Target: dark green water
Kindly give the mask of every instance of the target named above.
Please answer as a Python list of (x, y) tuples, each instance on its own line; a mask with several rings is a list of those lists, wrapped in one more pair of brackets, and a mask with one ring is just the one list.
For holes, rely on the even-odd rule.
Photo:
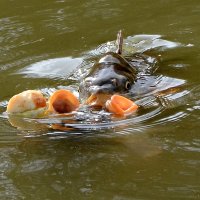
[[(50, 130), (37, 123), (30, 122), (22, 129), (11, 126), (7, 118), (0, 117), (0, 199), (53, 199), (111, 199), (115, 200), (142, 199), (200, 199), (200, 127), (199, 123), (200, 117), (200, 38), (200, 28), (199, 24), (200, 10), (200, 2), (196, 0), (191, 1), (179, 0), (162, 0), (108, 1), (102, 0), (79, 1), (57, 0), (32, 1), (0, 0), (0, 91), (1, 113), (5, 111), (7, 100), (15, 94), (28, 89), (40, 89), (48, 93), (51, 89), (69, 85), (71, 81), (64, 79), (63, 71), (67, 74), (81, 62), (85, 54), (102, 44), (115, 39), (116, 32), (120, 29), (124, 30), (124, 35), (129, 36), (144, 34), (149, 35), (161, 35), (165, 40), (180, 43), (179, 47), (155, 51), (152, 55), (156, 57), (161, 54), (158, 73), (163, 81), (165, 77), (171, 77), (164, 85), (176, 83), (178, 79), (184, 82), (184, 87), (173, 94), (165, 97), (169, 100), (165, 109), (153, 108), (146, 115), (142, 115), (142, 119), (133, 116), (127, 125), (124, 121), (113, 128), (97, 130), (78, 130), (73, 134)], [(139, 119), (139, 123), (134, 121), (134, 119)]]

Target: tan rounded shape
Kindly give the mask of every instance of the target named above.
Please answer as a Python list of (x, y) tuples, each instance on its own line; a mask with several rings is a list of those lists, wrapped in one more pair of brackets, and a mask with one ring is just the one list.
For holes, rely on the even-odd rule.
[(40, 91), (32, 90), (28, 90), (13, 96), (9, 101), (7, 107), (7, 112), (10, 113), (19, 113), (27, 111), (32, 110), (43, 107), (47, 106), (46, 105), (46, 100), (42, 93)]

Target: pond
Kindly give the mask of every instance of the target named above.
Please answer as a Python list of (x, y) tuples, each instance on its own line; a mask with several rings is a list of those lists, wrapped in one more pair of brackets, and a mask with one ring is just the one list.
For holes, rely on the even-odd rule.
[[(191, 1), (169, 0), (152, 0), (151, 4), (146, 0), (125, 1), (99, 0), (78, 1), (56, 0), (32, 1), (0, 0), (0, 92), (0, 199), (111, 199), (115, 200), (124, 199), (200, 199), (200, 138), (199, 134), (200, 106), (200, 66), (200, 28), (198, 24), (200, 13), (200, 2), (196, 0)], [(25, 118), (17, 116), (14, 120), (8, 117), (5, 112), (8, 101), (12, 96), (25, 90), (33, 89), (40, 90), (47, 96), (57, 89), (64, 88), (72, 90), (78, 95), (79, 76), (100, 56), (105, 52), (113, 49), (113, 42), (116, 38), (116, 34), (121, 29), (125, 38), (124, 53), (129, 56), (136, 52), (144, 54), (145, 59), (138, 57), (133, 62), (138, 66), (140, 78), (133, 87), (129, 96), (143, 108), (137, 113), (123, 119), (111, 117), (104, 113), (82, 113), (82, 120), (72, 121), (65, 119), (65, 127), (72, 126), (72, 130), (53, 129), (52, 124), (64, 124), (59, 119), (51, 118)]]

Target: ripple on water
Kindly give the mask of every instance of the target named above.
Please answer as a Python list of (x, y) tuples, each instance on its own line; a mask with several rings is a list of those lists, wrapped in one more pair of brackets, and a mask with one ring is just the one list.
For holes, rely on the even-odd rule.
[[(59, 135), (62, 137), (63, 130), (69, 134), (75, 134), (77, 135), (87, 133), (87, 129), (89, 131), (93, 130), (112, 129), (116, 127), (124, 127), (119, 134), (127, 134), (141, 132), (147, 128), (160, 124), (168, 122), (173, 122), (183, 118), (187, 116), (188, 114), (184, 112), (178, 112), (169, 114), (167, 110), (178, 106), (178, 103), (173, 99), (176, 103), (176, 104), (168, 106), (165, 103), (164, 107), (163, 104), (156, 96), (152, 95), (138, 100), (135, 102), (141, 106), (141, 110), (126, 119), (113, 117), (111, 114), (104, 112), (92, 112), (88, 110), (75, 113), (73, 116), (60, 116), (58, 115), (40, 119), (30, 118), (26, 118), (11, 116), (9, 117), (9, 121), (15, 126), (19, 129), (27, 131), (30, 130), (28, 136), (34, 135), (34, 130), (40, 130), (45, 132), (45, 130), (52, 129), (52, 132), (48, 132), (45, 134), (53, 136)], [(9, 116), (3, 115), (5, 118)], [(56, 129), (53, 131), (54, 127)], [(31, 135), (31, 130), (33, 131)], [(180, 95), (177, 96), (180, 98)], [(131, 125), (131, 129), (129, 129)], [(57, 131), (60, 130), (61, 132)], [(86, 132), (83, 131), (86, 130)]]
[(30, 78), (43, 78), (56, 79), (54, 78), (64, 79), (69, 78), (69, 75), (72, 74), (73, 71), (77, 69), (77, 68), (81, 63), (83, 59), (81, 58), (77, 58), (67, 57), (65, 58), (59, 58), (44, 60), (43, 61), (32, 64), (18, 71), (17, 74), (21, 74), (25, 76), (23, 77)]
[[(190, 96), (191, 91), (184, 88), (186, 85), (186, 81), (161, 75), (156, 75), (155, 72), (158, 67), (158, 60), (151, 56), (136, 54), (135, 58), (131, 60), (138, 69), (138, 79), (127, 96), (137, 103), (140, 107), (136, 113), (126, 118), (117, 118), (110, 114), (104, 111), (96, 112), (82, 109), (72, 116), (65, 116), (65, 117), (57, 115), (41, 119), (33, 118), (28, 118), (10, 117), (8, 118), (11, 124), (21, 130), (29, 131), (27, 136), (34, 135), (34, 131), (53, 136), (53, 134), (61, 137), (61, 133), (64, 132), (70, 134), (79, 134), (93, 130), (113, 130), (117, 127), (123, 127), (123, 132), (121, 129), (121, 134), (127, 134), (137, 132), (141, 132), (145, 129), (150, 127), (169, 122), (173, 122), (186, 117), (189, 112), (181, 111), (176, 111), (177, 108), (185, 104)], [(27, 78), (46, 78), (53, 79), (57, 78), (61, 79), (66, 77), (75, 77), (74, 80), (77, 81), (77, 77), (72, 74), (78, 74), (82, 72), (87, 73), (88, 69), (95, 60), (103, 53), (116, 50), (116, 45), (114, 41), (112, 41), (101, 45), (94, 50), (85, 53), (84, 58), (73, 58), (69, 57), (65, 58), (57, 58), (43, 61), (32, 64), (24, 68), (17, 72)], [(181, 44), (162, 39), (160, 35), (138, 35), (127, 37), (124, 42), (124, 53), (129, 59), (133, 53), (142, 53), (151, 50), (162, 51), (180, 46)], [(42, 88), (42, 90), (46, 96), (49, 96), (56, 88)], [(76, 87), (68, 85), (67, 88), (77, 93)], [(4, 101), (1, 106), (7, 106)], [(1, 117), (7, 118), (8, 116), (2, 115)], [(67, 68), (65, 65), (71, 66)]]
[[(123, 54), (126, 56), (132, 55), (135, 53), (143, 53), (150, 50), (154, 50), (163, 51), (172, 48), (174, 48), (182, 46), (180, 43), (178, 43), (162, 39), (161, 36), (162, 35), (136, 35), (134, 36), (130, 36), (125, 39), (124, 38), (123, 50)], [(108, 43), (102, 44), (97, 48), (89, 52), (89, 55), (93, 55), (92, 56), (96, 55), (100, 55), (108, 52), (111, 51), (115, 52), (117, 49), (116, 42), (114, 41), (109, 41)]]
[(1, 199), (5, 199), (5, 197), (8, 199), (15, 199), (20, 197), (22, 198), (23, 196), (19, 189), (18, 189), (13, 181), (7, 174), (13, 170), (17, 169), (15, 164), (12, 160), (10, 156), (11, 153), (12, 155), (14, 151), (15, 152), (16, 149), (12, 147), (5, 147), (5, 146), (2, 148), (0, 148), (0, 161), (1, 159), (0, 168), (0, 189), (1, 187), (0, 197)]
[(1, 61), (4, 61), (3, 66), (0, 68), (4, 67), (4, 63), (5, 64), (9, 63), (10, 60), (15, 60), (18, 56), (22, 57), (26, 52), (20, 49), (20, 47), (39, 42), (41, 42), (41, 38), (37, 40), (30, 40), (28, 36), (32, 34), (33, 30), (33, 28), (29, 25), (21, 21), (20, 17), (16, 16), (12, 17), (2, 18), (0, 18), (0, 27), (1, 32), (0, 39), (1, 44), (0, 49), (0, 57)]
[(54, 163), (52, 159), (39, 159), (35, 160), (35, 159), (32, 161), (24, 161), (26, 162), (22, 163), (21, 170), (22, 173), (30, 173), (39, 171), (44, 170), (48, 170), (48, 169), (53, 167)]

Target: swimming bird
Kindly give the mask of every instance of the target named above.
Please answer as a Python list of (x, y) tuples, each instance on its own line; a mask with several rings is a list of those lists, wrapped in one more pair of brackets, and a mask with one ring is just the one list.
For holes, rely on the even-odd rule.
[(105, 54), (102, 58), (100, 58), (98, 62), (93, 65), (88, 74), (85, 78), (81, 81), (79, 89), (80, 93), (87, 94), (87, 98), (86, 103), (87, 104), (95, 106), (104, 106), (106, 101), (114, 94), (122, 94), (130, 90), (137, 78), (137, 69), (130, 63), (129, 63), (127, 59), (122, 56), (122, 48), (123, 42), (122, 31), (119, 31), (117, 37), (117, 52), (109, 52)]
[[(136, 80), (136, 76), (137, 72), (136, 68), (127, 61), (122, 55), (122, 50), (123, 40), (122, 33), (123, 32), (119, 31), (117, 37), (117, 52), (109, 52), (104, 55), (98, 62), (94, 64), (90, 71), (80, 84), (79, 91), (81, 93), (87, 93), (87, 97), (85, 103), (91, 106), (104, 108), (111, 112), (121, 115), (126, 115), (131, 113), (139, 107), (135, 103), (119, 95), (130, 90), (132, 86)], [(42, 107), (47, 107), (48, 113), (69, 113), (74, 111), (78, 109), (81, 105), (78, 99), (73, 94), (73, 93), (67, 90), (59, 90), (54, 92), (49, 99), (48, 103), (46, 105), (46, 100), (40, 91), (29, 90), (12, 97), (8, 103), (7, 110), (8, 113), (17, 113), (36, 109)]]

